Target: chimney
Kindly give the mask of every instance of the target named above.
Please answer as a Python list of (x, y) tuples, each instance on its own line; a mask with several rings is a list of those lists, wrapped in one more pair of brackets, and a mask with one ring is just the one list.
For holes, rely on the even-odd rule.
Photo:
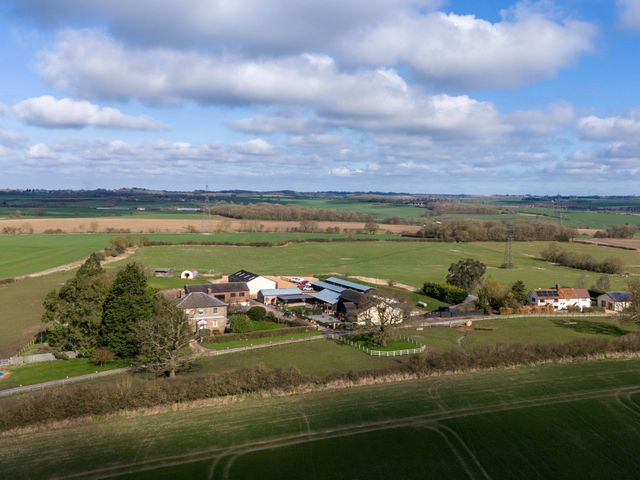
[(559, 284), (556, 283), (555, 288), (557, 290), (559, 290), (560, 287)]

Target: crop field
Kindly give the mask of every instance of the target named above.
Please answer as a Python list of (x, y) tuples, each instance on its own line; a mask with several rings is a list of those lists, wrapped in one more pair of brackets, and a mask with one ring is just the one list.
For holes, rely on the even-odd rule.
[[(149, 267), (166, 266), (179, 269), (187, 266), (218, 273), (230, 273), (242, 268), (270, 275), (317, 275), (338, 273), (347, 276), (359, 275), (383, 279), (390, 279), (418, 287), (426, 280), (443, 282), (450, 264), (464, 258), (475, 258), (488, 265), (487, 273), (505, 285), (521, 278), (529, 288), (549, 286), (557, 284), (572, 285), (578, 278), (584, 276), (590, 286), (594, 284), (600, 274), (549, 264), (539, 258), (540, 252), (547, 246), (548, 242), (514, 242), (513, 249), (515, 268), (506, 270), (499, 268), (504, 259), (504, 244), (499, 242), (457, 243), (389, 242), (381, 241), (363, 244), (351, 242), (315, 243), (293, 244), (283, 247), (177, 246), (142, 248), (131, 258)], [(598, 259), (603, 259), (609, 256), (619, 257), (625, 265), (625, 270), (633, 274), (640, 274), (640, 254), (636, 252), (582, 244), (566, 244), (574, 252), (591, 254)], [(625, 288), (625, 279), (619, 276), (611, 276), (612, 288)]]
[(336, 478), (372, 479), (477, 478), (509, 479), (514, 478), (600, 478), (635, 479), (640, 468), (640, 359), (610, 360), (503, 369), (285, 396), (245, 397), (236, 401), (218, 402), (155, 414), (104, 418), (62, 428), (53, 428), (0, 438), (0, 461), (3, 478), (227, 479)]
[(424, 208), (405, 205), (397, 205), (369, 202), (362, 202), (353, 200), (343, 199), (307, 198), (285, 198), (276, 203), (296, 205), (303, 207), (310, 208), (333, 209), (350, 211), (369, 214), (377, 220), (381, 220), (388, 217), (392, 217), (396, 216), (405, 219), (419, 219), (428, 211)]

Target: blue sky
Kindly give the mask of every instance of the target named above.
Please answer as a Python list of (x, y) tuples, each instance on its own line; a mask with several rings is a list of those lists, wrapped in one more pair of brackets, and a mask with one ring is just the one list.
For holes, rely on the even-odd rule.
[(640, 0), (491, 1), (451, 0), (326, 0), (317, 3), (292, 0), (136, 0), (5, 0), (0, 6), (0, 188), (115, 188), (129, 186), (165, 189), (257, 189), (392, 191), (443, 193), (639, 194), (640, 166)]

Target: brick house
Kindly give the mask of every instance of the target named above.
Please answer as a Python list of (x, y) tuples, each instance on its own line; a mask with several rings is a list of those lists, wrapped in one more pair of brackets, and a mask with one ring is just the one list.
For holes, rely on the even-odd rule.
[(200, 285), (186, 285), (184, 289), (187, 294), (198, 292), (205, 293), (218, 299), (228, 304), (248, 304), (250, 300), (250, 291), (246, 282), (230, 282), (226, 283), (215, 283)]

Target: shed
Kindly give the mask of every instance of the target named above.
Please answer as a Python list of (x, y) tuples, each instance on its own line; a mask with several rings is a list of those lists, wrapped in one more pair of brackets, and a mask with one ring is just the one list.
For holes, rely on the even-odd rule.
[(170, 268), (160, 267), (162, 268), (155, 268), (154, 271), (154, 276), (157, 277), (169, 277), (173, 276), (173, 270)]
[(373, 289), (373, 287), (346, 280), (341, 279), (334, 277), (330, 277), (325, 280), (326, 283), (353, 290), (358, 292), (365, 293)]
[(184, 270), (181, 274), (181, 278), (184, 279), (193, 279), (198, 277), (199, 275), (197, 270), (191, 269), (193, 270)]

